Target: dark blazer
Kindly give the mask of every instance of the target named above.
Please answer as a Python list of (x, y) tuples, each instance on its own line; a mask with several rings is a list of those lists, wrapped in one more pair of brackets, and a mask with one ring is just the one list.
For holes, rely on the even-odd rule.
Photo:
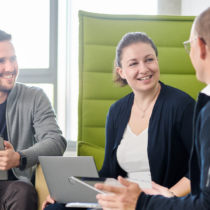
[(153, 210), (161, 210), (165, 209), (176, 210), (210, 210), (210, 97), (204, 94), (200, 93), (198, 99), (195, 111), (194, 118), (194, 138), (190, 161), (190, 167), (191, 189), (191, 194), (185, 197), (179, 198), (173, 198), (169, 199), (162, 196), (152, 196), (141, 193), (137, 204), (136, 209)]
[[(161, 91), (157, 99), (153, 109), (149, 124), (148, 133), (148, 148), (147, 148), (152, 180), (159, 184), (170, 188), (188, 173), (188, 165), (192, 143), (192, 124), (195, 101), (188, 95), (182, 91), (166, 85), (161, 82)], [(108, 112), (106, 124), (106, 138), (105, 157), (103, 166), (99, 173), (100, 177), (112, 177), (117, 178), (118, 174), (126, 178), (126, 173), (119, 165), (116, 156), (117, 147), (119, 145), (130, 117), (134, 98), (134, 94), (132, 93), (113, 104)]]

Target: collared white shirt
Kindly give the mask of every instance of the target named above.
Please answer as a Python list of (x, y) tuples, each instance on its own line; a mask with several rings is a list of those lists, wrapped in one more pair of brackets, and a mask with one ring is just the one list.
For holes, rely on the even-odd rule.
[(206, 86), (201, 92), (202, 93), (208, 96), (210, 96), (210, 84)]

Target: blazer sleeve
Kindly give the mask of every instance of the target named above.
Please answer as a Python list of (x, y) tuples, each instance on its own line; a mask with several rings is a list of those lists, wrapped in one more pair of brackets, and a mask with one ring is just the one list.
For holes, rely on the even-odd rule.
[(209, 133), (210, 129), (210, 114), (209, 109), (202, 112), (201, 121), (197, 137), (199, 138), (196, 144), (196, 151), (198, 154), (198, 158), (201, 159), (200, 164), (201, 173), (200, 178), (200, 194), (192, 196), (190, 193), (187, 197), (177, 198), (179, 197), (172, 198), (168, 198), (161, 196), (152, 196), (141, 193), (138, 200), (136, 208), (138, 210), (160, 210), (164, 209), (177, 210), (177, 209), (182, 210), (210, 210), (210, 137)]
[(110, 165), (111, 159), (111, 153), (114, 147), (114, 144), (116, 140), (116, 136), (115, 132), (114, 123), (113, 106), (111, 106), (109, 111), (107, 115), (106, 122), (105, 132), (106, 136), (105, 152), (105, 156), (102, 168), (99, 172), (99, 176), (102, 177), (112, 177), (111, 174), (111, 169)]
[[(189, 100), (188, 102), (184, 109), (182, 113), (183, 113), (182, 115), (180, 127), (180, 137), (187, 152), (189, 157), (190, 157), (192, 145), (193, 139), (193, 119), (194, 113), (195, 103), (194, 99), (191, 98), (190, 102)], [(187, 177), (189, 180), (189, 172), (184, 176)]]

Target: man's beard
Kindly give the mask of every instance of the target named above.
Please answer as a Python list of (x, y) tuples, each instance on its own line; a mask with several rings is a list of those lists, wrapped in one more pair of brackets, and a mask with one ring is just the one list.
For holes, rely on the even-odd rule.
[(4, 84), (3, 86), (0, 82), (0, 92), (7, 92), (9, 91), (13, 88), (14, 84), (12, 87), (6, 87)]
[[(14, 83), (12, 87), (7, 87), (7, 85), (3, 85), (0, 80), (0, 92), (7, 92), (11, 90), (14, 86)], [(14, 71), (5, 73), (1, 73), (0, 76), (1, 78), (4, 74), (8, 74), (17, 75), (15, 74), (17, 73), (15, 69)], [(11, 81), (11, 85), (13, 82), (14, 81)]]

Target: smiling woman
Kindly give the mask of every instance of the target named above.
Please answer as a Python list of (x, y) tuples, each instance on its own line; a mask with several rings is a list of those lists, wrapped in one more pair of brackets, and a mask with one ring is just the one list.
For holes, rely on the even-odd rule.
[[(192, 120), (194, 105), (194, 100), (187, 94), (179, 90), (166, 85), (159, 81), (160, 74), (157, 56), (158, 52), (154, 42), (144, 33), (137, 32), (126, 34), (119, 43), (116, 50), (116, 55), (114, 73), (114, 81), (122, 87), (128, 85), (132, 88), (133, 92), (118, 101), (111, 106), (107, 116), (106, 129), (106, 141), (105, 158), (102, 169), (99, 173), (100, 177), (112, 177), (117, 178), (118, 174), (134, 182), (137, 182), (146, 193), (153, 194), (158, 193), (151, 187), (151, 180), (170, 189), (172, 195), (182, 196), (190, 192), (190, 182), (188, 178), (188, 164), (192, 141), (192, 136), (186, 134), (192, 134)], [(183, 126), (177, 126), (181, 121)]]

